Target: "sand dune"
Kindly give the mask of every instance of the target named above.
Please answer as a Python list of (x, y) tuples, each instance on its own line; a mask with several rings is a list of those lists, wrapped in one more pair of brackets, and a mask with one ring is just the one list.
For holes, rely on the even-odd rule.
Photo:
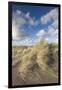
[(52, 83), (58, 83), (58, 46), (54, 43), (49, 44), (46, 42), (39, 42), (38, 44), (30, 47), (26, 47), (22, 46), (23, 47), (19, 46), (21, 47), (12, 47), (12, 85), (22, 85), (37, 84)]

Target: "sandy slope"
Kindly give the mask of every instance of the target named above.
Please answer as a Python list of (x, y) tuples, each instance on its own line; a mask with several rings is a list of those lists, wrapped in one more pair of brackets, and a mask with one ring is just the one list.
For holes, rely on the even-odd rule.
[[(51, 54), (52, 57), (51, 58), (49, 53), (52, 51), (49, 52), (49, 48), (47, 43), (39, 43), (39, 44), (32, 47), (13, 47), (12, 52), (12, 59), (13, 57), (12, 62), (12, 85), (22, 85), (33, 84), (37, 84), (52, 83), (57, 83), (58, 81), (58, 61), (57, 48), (54, 44), (52, 47), (53, 53), (53, 55)], [(52, 59), (52, 61), (50, 60), (48, 59)]]

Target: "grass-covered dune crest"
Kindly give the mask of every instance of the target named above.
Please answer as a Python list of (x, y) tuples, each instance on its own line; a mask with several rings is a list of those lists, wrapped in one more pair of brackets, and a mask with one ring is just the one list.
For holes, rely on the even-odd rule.
[[(12, 47), (12, 71), (13, 85), (15, 85), (15, 81), (16, 79), (16, 85), (23, 84), (23, 85), (26, 84), (32, 84), (36, 83), (34, 84), (50, 83), (54, 83), (58, 82), (58, 45), (55, 43), (50, 43), (43, 41), (40, 42), (35, 45), (31, 46), (26, 46)], [(15, 79), (14, 77), (14, 72), (15, 74)]]

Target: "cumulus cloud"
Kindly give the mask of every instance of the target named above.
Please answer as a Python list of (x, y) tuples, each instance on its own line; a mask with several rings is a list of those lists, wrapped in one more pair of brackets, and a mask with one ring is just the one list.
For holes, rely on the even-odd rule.
[(19, 45), (24, 46), (29, 46), (33, 45), (37, 43), (37, 40), (30, 37), (28, 37), (20, 41), (15, 41), (17, 40), (12, 41), (12, 45), (15, 46), (21, 46)]
[(28, 19), (28, 25), (38, 25), (38, 20), (35, 20), (35, 18), (30, 16), (30, 13), (28, 11), (25, 15), (25, 18)]
[(26, 24), (25, 23), (24, 19), (22, 18), (19, 19), (19, 16), (17, 19), (13, 19), (12, 24), (12, 39), (15, 40), (20, 40), (26, 37), (28, 36), (23, 32), (22, 25)]
[(28, 11), (25, 16), (25, 17), (29, 19), (30, 17), (30, 13)]
[(56, 8), (52, 10), (48, 13), (41, 17), (41, 22), (42, 24), (46, 24), (51, 21), (56, 21), (54, 20), (58, 19), (58, 8)]
[(35, 19), (30, 19), (29, 22), (30, 25), (34, 25), (33, 26), (38, 24), (38, 21), (33, 20)]
[(19, 40), (23, 39), (27, 37), (29, 38), (27, 34), (24, 32), (23, 27), (25, 24), (28, 24), (28, 26), (37, 25), (37, 21), (32, 17), (31, 17), (29, 12), (25, 13), (21, 12), (23, 11), (17, 10), (16, 11), (12, 13), (12, 39), (15, 40)]
[[(41, 18), (41, 24), (47, 24), (49, 25), (47, 26), (48, 30), (43, 29), (39, 31), (36, 35), (37, 36), (39, 41), (42, 40), (47, 40), (49, 42), (54, 42), (58, 43), (58, 8), (56, 8), (52, 10), (43, 16)], [(49, 24), (47, 23), (51, 22), (51, 24)]]
[(50, 27), (48, 31), (42, 30), (39, 31), (36, 35), (38, 39), (38, 41), (45, 40), (49, 42), (54, 42), (58, 43), (58, 29), (54, 30), (56, 29), (51, 28)]
[(36, 34), (38, 41), (44, 40), (44, 38), (46, 34), (45, 30), (41, 29), (43, 30), (41, 30)]
[(12, 39), (15, 40), (20, 40), (25, 38), (26, 37), (28, 36), (23, 32), (23, 30), (20, 31), (15, 25), (12, 25)]
[(22, 11), (18, 10), (15, 11), (17, 12), (13, 12), (12, 15), (12, 37), (13, 41), (12, 39), (12, 45), (16, 45), (14, 46), (18, 45), (16, 46), (21, 45), (33, 45), (39, 41), (43, 40), (47, 40), (49, 42), (58, 42), (58, 9), (56, 8), (52, 10), (45, 15), (41, 17), (41, 21), (41, 25), (46, 24), (49, 22), (51, 22), (51, 24), (49, 24), (47, 28), (48, 28), (48, 30), (44, 30), (46, 29), (44, 28), (37, 32), (36, 37), (36, 39), (31, 38), (30, 36), (26, 34), (24, 27), (23, 29), (24, 25), (28, 24), (27, 25), (28, 27), (32, 26), (30, 27), (38, 25), (40, 21), (40, 20), (36, 20), (35, 17), (31, 17), (30, 12), (24, 13)]
[(58, 29), (58, 19), (57, 19), (53, 22), (52, 23), (48, 28), (51, 28)]
[(17, 10), (16, 13), (20, 15), (22, 12), (19, 10)]

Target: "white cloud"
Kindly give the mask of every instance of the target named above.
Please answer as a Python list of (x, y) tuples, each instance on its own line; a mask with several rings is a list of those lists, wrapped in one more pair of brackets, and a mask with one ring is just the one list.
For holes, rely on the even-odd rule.
[(29, 24), (35, 26), (39, 24), (39, 21), (38, 20), (34, 20), (34, 18), (33, 18), (29, 20)]
[(42, 30), (39, 31), (36, 35), (38, 39), (38, 41), (45, 40), (49, 42), (54, 42), (58, 43), (58, 29), (54, 30), (56, 29), (50, 28), (48, 31)]
[(22, 38), (22, 40), (26, 38), (27, 36), (29, 38), (27, 34), (26, 36), (26, 34), (23, 29), (23, 25), (28, 24), (28, 26), (32, 25), (30, 26), (35, 25), (37, 25), (37, 21), (32, 17), (30, 16), (30, 12), (27, 12), (26, 14), (19, 10), (16, 10), (16, 12), (13, 12), (12, 15), (12, 36), (13, 40), (21, 40)]
[(58, 29), (58, 19), (57, 19), (47, 28), (51, 28)]
[(18, 14), (20, 13), (18, 10), (16, 13), (15, 11), (12, 17), (12, 23), (14, 23), (17, 27), (21, 27), (22, 25), (26, 24), (26, 20), (24, 19), (25, 18)]
[(33, 18), (35, 17), (31, 17), (29, 12), (28, 11), (25, 15), (25, 18), (28, 19), (28, 24), (31, 25), (37, 25), (38, 23), (38, 21)]
[(22, 12), (19, 10), (17, 10), (16, 13), (20, 15)]
[[(13, 12), (12, 21), (12, 37), (13, 41), (12, 39), (12, 45), (14, 46), (27, 45), (31, 46), (32, 45), (36, 43), (36, 40), (32, 39), (30, 36), (26, 35), (26, 34), (23, 29), (23, 26), (24, 24), (28, 24), (28, 26), (31, 25), (35, 25), (36, 23), (35, 24), (36, 21), (31, 17), (29, 12), (28, 12), (25, 14), (22, 12), (18, 10), (14, 13)], [(27, 21), (27, 19), (28, 19), (28, 20)]]
[(53, 21), (57, 19), (58, 19), (58, 8), (56, 8), (52, 10), (43, 16), (41, 18), (41, 23), (43, 24), (47, 24), (49, 22), (53, 20)]
[(26, 37), (28, 36), (23, 32), (22, 28), (20, 31), (19, 29), (16, 25), (12, 24), (12, 39), (15, 40), (20, 40), (25, 38)]
[(30, 17), (30, 13), (28, 11), (25, 16), (28, 20)]
[(36, 43), (41, 40), (47, 40), (49, 42), (58, 42), (58, 9), (57, 8), (50, 11), (50, 12), (45, 15), (41, 17), (41, 22), (42, 24), (46, 24), (52, 20), (54, 22), (50, 23), (52, 24), (48, 26), (48, 30), (47, 31), (43, 29), (41, 30), (36, 34), (37, 38), (35, 39), (31, 38), (30, 36), (26, 35), (25, 31), (24, 33), (23, 25), (28, 24), (28, 28), (30, 25), (32, 27), (34, 25), (38, 25), (39, 23), (39, 21), (34, 19), (36, 18), (35, 17), (31, 17), (30, 12), (24, 13), (22, 11), (18, 10), (17, 11), (13, 13), (12, 20), (12, 39), (13, 37), (12, 45), (18, 46), (19, 45), (32, 45)]
[(30, 46), (35, 44), (36, 42), (37, 44), (37, 40), (29, 37), (26, 38), (22, 40), (18, 41), (15, 41), (17, 40), (12, 41), (12, 45), (15, 46)]
[(24, 18), (22, 14), (24, 14), (20, 11), (18, 10), (15, 12), (13, 12), (12, 19), (12, 39), (15, 40), (20, 40), (25, 38), (26, 36), (27, 38), (26, 32), (25, 34), (23, 29), (24, 28), (22, 28), (25, 23), (26, 25), (26, 20)]
[(37, 34), (37, 36), (44, 36), (45, 34), (45, 30), (40, 30)]
[(13, 39), (18, 39), (19, 37), (19, 32), (16, 26), (12, 24), (12, 39), (15, 40)]
[(45, 30), (41, 29), (43, 30), (41, 30), (36, 34), (38, 41), (43, 40), (44, 40), (44, 38), (46, 34)]
[(47, 31), (43, 30), (40, 30), (37, 34), (37, 36), (39, 39), (40, 40), (44, 39), (48, 41), (49, 42), (57, 42), (58, 44), (58, 8), (56, 8), (52, 10), (43, 16), (41, 18), (41, 22), (42, 24), (46, 24), (50, 22), (52, 23), (46, 27), (49, 29)]

